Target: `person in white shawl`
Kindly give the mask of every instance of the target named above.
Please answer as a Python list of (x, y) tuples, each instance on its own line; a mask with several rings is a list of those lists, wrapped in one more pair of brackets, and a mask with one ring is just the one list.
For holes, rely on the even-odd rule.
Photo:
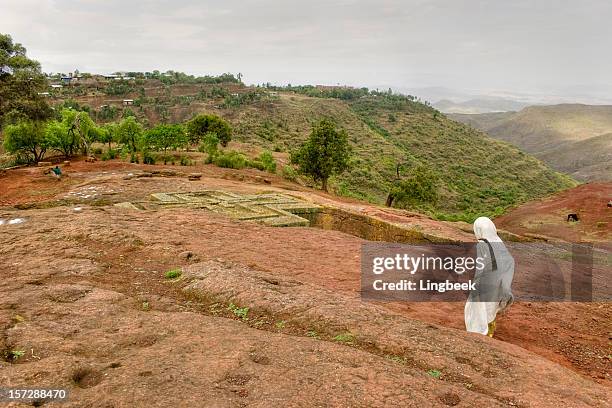
[(494, 224), (488, 217), (479, 217), (473, 224), (474, 233), (478, 241), (476, 252), (478, 257), (484, 260), (484, 268), (476, 270), (474, 278), (476, 289), (470, 292), (464, 311), (465, 324), (468, 332), (478, 333), (492, 337), (495, 330), (497, 313), (506, 311), (513, 302), (513, 296), (511, 290), (511, 286), (514, 273), (514, 259), (498, 235)]

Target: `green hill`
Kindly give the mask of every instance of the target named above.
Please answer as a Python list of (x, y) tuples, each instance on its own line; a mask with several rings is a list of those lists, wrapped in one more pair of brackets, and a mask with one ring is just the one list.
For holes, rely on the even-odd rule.
[(563, 144), (557, 148), (548, 150), (538, 155), (541, 160), (548, 163), (554, 163), (556, 169), (567, 173), (571, 173), (575, 178), (583, 180), (589, 180), (604, 179), (605, 177), (612, 178), (612, 133), (607, 133), (571, 143)]
[[(406, 176), (415, 165), (427, 165), (440, 176), (439, 199), (436, 205), (421, 205), (417, 209), (443, 219), (471, 219), (482, 214), (497, 215), (510, 206), (574, 186), (575, 182), (570, 178), (555, 172), (533, 157), (504, 142), (497, 141), (470, 127), (454, 121), (428, 106), (407, 97), (382, 93), (371, 94), (363, 90), (305, 87), (278, 89), (248, 87), (238, 84), (163, 84), (156, 80), (139, 80), (120, 96), (107, 94), (109, 88), (98, 83), (81, 84), (78, 93), (72, 85), (57, 93), (54, 103), (61, 104), (71, 97), (80, 104), (91, 105), (91, 114), (99, 121), (116, 120), (124, 109), (130, 109), (149, 126), (159, 121), (181, 122), (190, 118), (197, 112), (211, 112), (226, 118), (234, 127), (234, 140), (278, 152), (277, 157), (295, 148), (308, 137), (312, 122), (323, 117), (330, 117), (347, 130), (353, 153), (350, 170), (330, 181), (330, 186), (338, 194), (382, 204), (396, 175), (396, 165), (402, 163)], [(122, 98), (134, 98), (134, 106), (122, 107)], [(112, 107), (113, 115), (107, 113)]]
[(612, 106), (599, 105), (563, 104), (548, 106), (532, 106), (516, 112), (477, 114), (451, 114), (450, 117), (484, 131), (492, 137), (509, 142), (525, 151), (534, 155), (549, 164), (552, 168), (569, 173), (574, 177), (581, 180), (608, 180), (612, 178), (609, 164), (612, 159)]

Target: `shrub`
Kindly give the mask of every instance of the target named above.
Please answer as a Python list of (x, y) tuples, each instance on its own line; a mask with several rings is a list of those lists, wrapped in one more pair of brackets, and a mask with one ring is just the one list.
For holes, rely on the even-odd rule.
[(317, 339), (320, 339), (320, 337), (318, 333), (314, 330), (311, 330), (309, 331), (305, 334), (309, 337)]
[(166, 279), (175, 279), (181, 276), (181, 270), (177, 268), (175, 269), (170, 270), (164, 273), (166, 274), (164, 275)]
[(261, 153), (259, 157), (259, 161), (263, 164), (265, 170), (271, 173), (275, 173), (276, 171), (276, 162), (272, 155), (269, 151), (265, 151)]
[(13, 157), (13, 158), (6, 162), (0, 164), (0, 168), (9, 168), (11, 167), (24, 165), (29, 163), (30, 161), (27, 156), (26, 156), (18, 154)]
[(297, 179), (297, 173), (295, 169), (291, 166), (289, 165), (285, 165), (282, 170), (282, 177), (288, 180), (292, 181), (296, 181)]
[(147, 151), (145, 151), (141, 154), (143, 154), (143, 164), (153, 165), (156, 161), (154, 156), (149, 152)]
[(355, 336), (351, 333), (343, 333), (345, 334), (340, 334), (334, 337), (333, 340), (339, 342), (350, 345), (354, 344), (355, 340)]
[(442, 374), (441, 371), (433, 369), (430, 370), (429, 369), (427, 373), (434, 378), (438, 379), (440, 378)]
[(255, 169), (262, 170), (262, 171), (266, 169), (265, 165), (258, 159), (254, 159), (256, 160), (249, 160), (248, 163), (248, 167), (257, 168)]
[(133, 90), (133, 86), (127, 81), (120, 80), (122, 81), (113, 81), (108, 84), (104, 91), (107, 95), (125, 95)]
[(411, 170), (410, 176), (404, 179), (395, 181), (389, 193), (385, 204), (390, 207), (394, 202), (412, 205), (420, 203), (428, 203), (435, 204), (438, 199), (437, 185), (439, 179), (436, 173), (424, 165), (420, 165)]
[(102, 148), (99, 147), (95, 147), (97, 148), (93, 149), (93, 153), (97, 155), (101, 155), (103, 152)]
[(18, 359), (23, 356), (27, 353), (23, 350), (11, 350), (7, 352), (7, 357), (11, 360), (13, 361)]
[(247, 157), (241, 153), (234, 151), (228, 151), (230, 152), (225, 152), (218, 155), (212, 160), (214, 164), (220, 167), (236, 169), (242, 169), (246, 167), (249, 163)]
[(191, 160), (187, 157), (183, 155), (180, 158), (180, 165), (183, 166), (188, 166), (192, 165), (192, 164)]
[(243, 320), (248, 320), (248, 316), (249, 308), (247, 307), (243, 307), (241, 308), (232, 303), (230, 303), (228, 307), (228, 310), (232, 312), (235, 316)]

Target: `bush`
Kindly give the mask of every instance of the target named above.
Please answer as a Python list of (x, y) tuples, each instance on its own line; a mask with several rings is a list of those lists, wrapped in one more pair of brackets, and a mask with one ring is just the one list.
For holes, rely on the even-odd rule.
[(428, 167), (420, 165), (410, 170), (410, 176), (401, 180), (395, 181), (388, 195), (386, 205), (390, 207), (394, 203), (408, 205), (423, 204), (427, 203), (434, 204), (437, 202), (438, 198), (437, 186), (439, 178), (435, 172)]
[(288, 180), (292, 181), (296, 181), (298, 176), (296, 171), (293, 167), (289, 165), (285, 165), (282, 170), (282, 177)]
[(114, 81), (110, 82), (104, 90), (106, 94), (111, 95), (125, 95), (133, 90), (133, 86), (129, 82), (121, 80), (122, 81)]
[(16, 166), (26, 165), (27, 164), (31, 162), (27, 156), (17, 154), (10, 160), (6, 162), (4, 162), (0, 164), (0, 168), (8, 168)]
[(117, 151), (113, 149), (108, 149), (103, 155), (102, 153), (101, 160), (103, 160), (103, 161), (116, 159), (118, 157), (118, 153)]
[(258, 161), (259, 160), (263, 165), (265, 170), (271, 173), (275, 173), (276, 171), (276, 162), (272, 155), (269, 151), (265, 151), (260, 154)]
[(248, 163), (248, 167), (251, 167), (260, 170), (264, 171), (265, 170), (265, 166), (262, 162), (257, 159), (253, 160), (249, 160)]
[(248, 317), (249, 307), (239, 307), (236, 305), (232, 303), (231, 302), (228, 306), (227, 310), (231, 311), (235, 316), (243, 320), (248, 320)]
[(242, 169), (246, 167), (250, 163), (246, 156), (241, 153), (234, 151), (230, 151), (228, 152), (224, 152), (216, 156), (213, 160), (214, 164), (220, 167), (236, 169)]
[(97, 148), (93, 149), (93, 154), (99, 155), (103, 153), (103, 152), (102, 148), (99, 147), (95, 147)]
[(183, 156), (180, 157), (180, 165), (183, 166), (188, 166), (192, 165), (192, 161), (187, 157), (183, 155)]
[(137, 154), (133, 152), (132, 151), (130, 158), (130, 163), (134, 163), (138, 164), (139, 162), (139, 158)]
[(156, 161), (154, 156), (149, 152), (148, 151), (144, 151), (143, 154), (143, 164), (153, 165)]
[(181, 276), (181, 270), (177, 268), (178, 269), (173, 269), (166, 272), (165, 273), (165, 278), (168, 279), (175, 279)]

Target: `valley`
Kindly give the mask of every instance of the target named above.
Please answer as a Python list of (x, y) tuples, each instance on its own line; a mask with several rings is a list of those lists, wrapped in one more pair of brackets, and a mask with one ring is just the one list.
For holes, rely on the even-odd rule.
[(474, 115), (458, 114), (448, 115), (454, 119), (472, 126), (485, 132), (494, 138), (508, 142), (537, 157), (555, 169), (571, 175), (579, 181), (612, 180), (612, 106), (594, 105), (565, 104), (546, 106), (532, 106), (516, 112), (487, 113)]

